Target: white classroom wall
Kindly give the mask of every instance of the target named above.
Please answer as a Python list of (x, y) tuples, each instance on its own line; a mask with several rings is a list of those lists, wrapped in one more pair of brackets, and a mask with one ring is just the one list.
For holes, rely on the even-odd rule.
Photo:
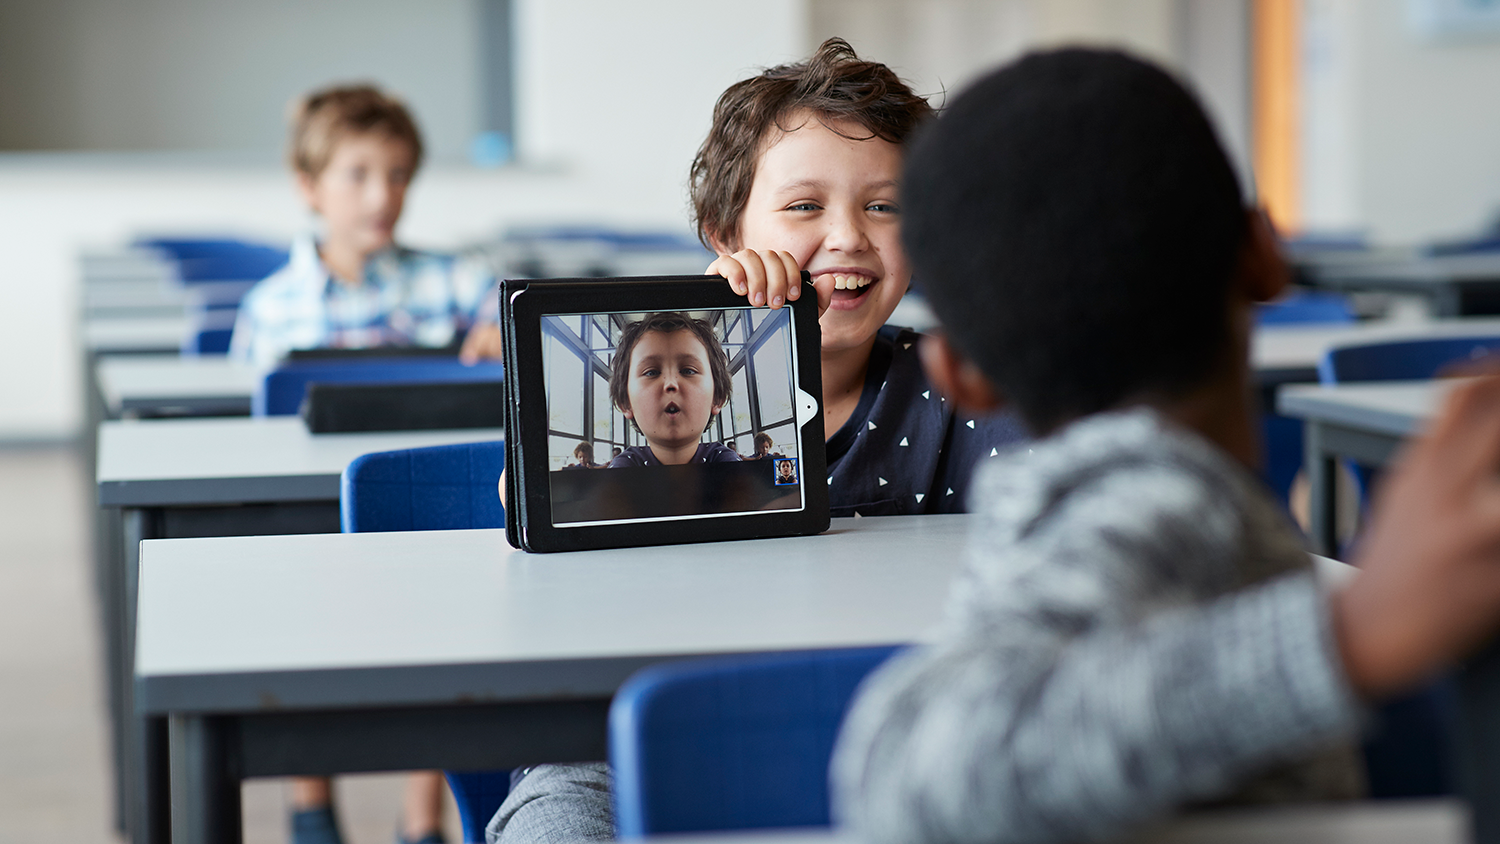
[[(516, 78), (522, 164), (493, 172), (437, 161), (421, 173), (409, 197), (401, 237), (414, 245), (445, 248), (493, 237), (508, 226), (528, 223), (595, 222), (635, 228), (687, 230), (685, 180), (691, 156), (707, 127), (713, 102), (724, 87), (759, 66), (798, 56), (807, 40), (803, 0), (759, 0), (752, 5), (724, 0), (516, 0), (519, 58)], [(76, 433), (83, 417), (77, 334), (78, 252), (82, 247), (123, 244), (138, 233), (226, 233), (285, 240), (307, 221), (279, 163), (197, 156), (113, 155), (0, 155), (0, 300), (7, 307), (0, 337), (0, 440), (62, 438)], [(470, 18), (450, 16), (452, 50), (470, 55), (451, 60), (453, 68), (474, 63), (475, 41), (460, 37)], [(136, 49), (150, 51), (150, 37), (187, 38), (180, 25), (168, 33), (132, 33), (145, 40)], [(753, 8), (755, 26), (745, 26), (746, 8)], [(153, 84), (154, 74), (144, 74), (138, 84)]]
[[(1177, 68), (1199, 88), (1239, 162), (1248, 152), (1248, 58), (1243, 37), (1249, 0), (569, 0), (516, 0), (518, 167), (487, 172), (460, 163), (478, 118), (476, 0), (324, 0), (316, 5), (274, 0), (243, 4), (189, 0), (61, 0), (45, 4), (0, 4), (0, 106), (29, 118), (0, 125), (0, 149), (50, 144), (77, 149), (109, 127), (139, 146), (227, 147), (260, 132), (261, 147), (243, 155), (115, 154), (0, 154), (0, 301), (6, 305), (0, 340), (0, 441), (76, 434), (83, 413), (76, 318), (78, 249), (122, 244), (141, 232), (228, 234), (284, 240), (307, 222), (267, 142), (280, 140), (287, 89), (302, 87), (287, 56), (245, 66), (246, 50), (280, 15), (307, 25), (307, 51), (319, 42), (308, 20), (323, 19), (348, 38), (330, 43), (337, 78), (373, 78), (405, 95), (424, 120), (434, 156), (411, 193), (401, 236), (413, 245), (443, 248), (490, 238), (513, 224), (572, 222), (686, 230), (685, 172), (719, 91), (754, 68), (801, 56), (826, 35), (846, 35), (864, 55), (889, 62), (925, 92), (955, 89), (986, 68), (1035, 45), (1081, 42), (1122, 44)], [(1311, 228), (1366, 231), (1380, 242), (1412, 242), (1473, 232), (1500, 204), (1500, 113), (1485, 97), (1500, 73), (1500, 41), (1493, 36), (1438, 42), (1421, 39), (1406, 23), (1407, 0), (1305, 0), (1308, 24), (1304, 176), (1306, 218)], [(201, 97), (205, 87), (215, 92), (184, 121), (149, 108), (150, 96)], [(241, 36), (232, 48), (192, 40), (224, 18), (231, 17)], [(345, 44), (416, 43), (410, 54), (365, 55)], [(162, 62), (171, 43), (193, 42), (187, 71)], [(5, 29), (30, 24), (49, 37), (6, 40)], [(51, 109), (54, 93), (61, 102), (94, 104), (82, 110)], [(357, 13), (358, 27), (336, 26)]]
[(1436, 38), (1427, 36), (1411, 23), (1411, 0), (1306, 0), (1308, 30), (1304, 58), (1306, 94), (1303, 110), (1304, 151), (1303, 170), (1305, 220), (1309, 228), (1366, 232), (1376, 242), (1414, 243), (1474, 234), (1500, 211), (1500, 109), (1493, 96), (1500, 77), (1500, 33)]

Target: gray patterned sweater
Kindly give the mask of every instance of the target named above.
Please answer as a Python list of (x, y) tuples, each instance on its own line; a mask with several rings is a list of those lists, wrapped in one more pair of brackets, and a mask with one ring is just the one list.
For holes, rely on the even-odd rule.
[(1363, 789), (1351, 738), (1361, 714), (1335, 652), (1324, 602), (1297, 534), (1251, 476), (1212, 445), (1145, 410), (1092, 416), (982, 469), (971, 492), (970, 509), (977, 514), (966, 565), (932, 644), (895, 658), (866, 682), (843, 728), (832, 771), (836, 818), (870, 842), (1029, 842), (1109, 839), (1187, 804), (1211, 801), (1277, 801), (1354, 797)]

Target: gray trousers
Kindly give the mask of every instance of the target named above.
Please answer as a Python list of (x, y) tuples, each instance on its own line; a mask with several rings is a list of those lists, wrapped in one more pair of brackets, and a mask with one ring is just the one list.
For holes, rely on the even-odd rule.
[(570, 764), (543, 764), (518, 772), (513, 778), (511, 791), (486, 828), (486, 844), (561, 844), (584, 841), (614, 841), (615, 833), (611, 788), (612, 777), (607, 762)]

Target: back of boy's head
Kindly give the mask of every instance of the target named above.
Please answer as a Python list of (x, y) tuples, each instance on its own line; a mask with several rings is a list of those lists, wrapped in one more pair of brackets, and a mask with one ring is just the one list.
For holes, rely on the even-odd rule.
[(649, 313), (643, 320), (631, 323), (624, 328), (616, 343), (609, 382), (611, 399), (621, 411), (629, 408), (629, 386), (631, 359), (634, 348), (644, 334), (653, 331), (669, 334), (679, 331), (690, 331), (704, 347), (714, 387), (713, 405), (721, 407), (729, 400), (732, 389), (728, 358), (712, 327), (706, 322), (678, 312)]
[(694, 160), (690, 174), (690, 190), (696, 227), (701, 241), (712, 248), (714, 239), (726, 244), (736, 243), (740, 218), (751, 190), (756, 164), (771, 132), (795, 129), (786, 119), (796, 112), (809, 111), (821, 119), (854, 122), (865, 130), (857, 139), (880, 138), (901, 146), (916, 127), (934, 113), (930, 105), (883, 64), (861, 60), (845, 40), (830, 37), (808, 61), (772, 67), (727, 89), (717, 102), (710, 131)]
[(1247, 225), (1237, 176), (1194, 96), (1164, 70), (1119, 52), (1067, 49), (1030, 55), (983, 78), (961, 94), (912, 146), (903, 180), (903, 241), (952, 343), (981, 369), (1034, 429), (1044, 433), (1072, 419), (1139, 399), (1178, 397), (1205, 383), (1227, 363), (1231, 286)]
[(339, 142), (351, 136), (375, 134), (405, 142), (413, 151), (413, 173), (420, 164), (425, 150), (415, 122), (402, 102), (371, 85), (349, 85), (326, 88), (309, 94), (295, 104), (291, 120), (292, 129), (289, 147), (290, 164), (295, 171), (311, 177), (317, 177), (328, 164)]

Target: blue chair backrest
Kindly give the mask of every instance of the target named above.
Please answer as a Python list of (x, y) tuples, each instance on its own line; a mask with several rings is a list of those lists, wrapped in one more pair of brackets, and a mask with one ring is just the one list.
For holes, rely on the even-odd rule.
[[(1304, 460), (1303, 445), (1303, 426), (1300, 420), (1279, 415), (1267, 408), (1262, 420), (1265, 459), (1262, 477), (1284, 504), (1288, 501), (1290, 487)], [(1345, 297), (1339, 294), (1319, 291), (1299, 290), (1275, 302), (1262, 304), (1257, 307), (1256, 318), (1259, 326), (1302, 324), (1336, 324), (1353, 322), (1355, 316)]]
[(148, 238), (137, 241), (138, 245), (154, 248), (164, 253), (176, 263), (180, 280), (189, 284), (200, 281), (259, 280), (269, 275), (288, 262), (289, 253), (286, 249), (228, 238)]
[(415, 383), (497, 381), (503, 379), (503, 364), (488, 362), (467, 366), (452, 358), (414, 357), (408, 358), (393, 357), (334, 361), (286, 361), (266, 375), (252, 400), (252, 416), (292, 415), (298, 412), (309, 383)]
[(670, 833), (776, 827), (826, 826), (830, 823), (827, 778), (833, 744), (852, 695), (865, 676), (897, 650), (893, 647), (871, 647), (688, 660), (657, 665), (638, 672), (617, 692), (610, 711), (610, 752), (614, 778), (617, 832), (622, 839)]
[(1335, 348), (1327, 351), (1318, 365), (1321, 384), (1330, 384), (1386, 380), (1420, 380), (1434, 377), (1447, 366), (1483, 358), (1500, 351), (1500, 336), (1470, 336), (1414, 339)]
[(341, 524), (344, 532), (363, 532), (495, 528), (504, 527), (505, 513), (498, 497), (498, 481), (504, 468), (504, 442), (497, 441), (436, 446), (361, 455), (349, 464), (341, 478)]
[(1259, 325), (1305, 324), (1320, 323), (1346, 323), (1355, 321), (1355, 315), (1346, 297), (1336, 293), (1317, 291), (1297, 291), (1277, 301), (1257, 305), (1256, 318)]
[[(340, 503), (343, 532), (368, 532), (443, 529), (503, 528), (505, 515), (498, 498), (498, 480), (504, 468), (504, 442), (500, 441), (438, 446), (363, 455), (352, 462), (342, 474)], [(484, 844), (484, 828), (509, 792), (510, 771), (449, 772), (444, 772), (455, 798), (466, 844)]]
[(233, 332), (233, 328), (202, 328), (192, 333), (185, 339), (181, 354), (191, 356), (218, 355), (226, 355), (230, 348)]

